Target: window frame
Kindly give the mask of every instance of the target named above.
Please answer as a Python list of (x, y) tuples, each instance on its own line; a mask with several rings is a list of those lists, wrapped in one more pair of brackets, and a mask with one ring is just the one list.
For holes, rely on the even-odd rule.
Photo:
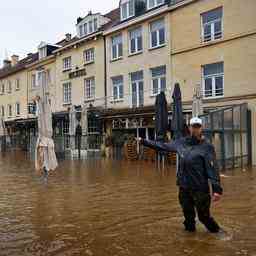
[[(161, 85), (161, 79), (164, 78), (165, 78), (165, 88), (164, 93), (167, 89), (167, 80), (166, 65), (162, 65), (160, 66), (154, 67), (150, 69), (151, 77), (151, 96), (154, 97), (161, 93), (162, 92)], [(165, 67), (165, 74), (161, 75), (160, 75), (153, 77), (152, 71), (156, 68), (160, 68), (161, 67)], [(157, 91), (158, 92), (154, 93), (154, 80), (157, 80), (158, 86)]]
[[(200, 14), (201, 24), (201, 43), (207, 43), (216, 41), (224, 39), (223, 38), (224, 29), (223, 14), (223, 7), (221, 6), (207, 11)], [(213, 20), (213, 21), (208, 22), (204, 23), (203, 20), (203, 16), (210, 12), (218, 9), (222, 9), (222, 14), (221, 18)], [(221, 22), (221, 33), (219, 37), (216, 37), (215, 32), (215, 25), (217, 22)], [(205, 39), (205, 27), (206, 25), (210, 25), (210, 31), (211, 29), (210, 35), (210, 39), (208, 40)]]
[[(123, 37), (122, 33), (118, 33), (120, 34), (117, 34), (111, 37), (111, 59), (112, 61), (120, 59), (123, 57)], [(115, 37), (119, 37), (120, 36), (122, 40), (121, 39), (121, 43), (113, 45), (115, 44), (113, 44), (113, 40)], [(116, 49), (116, 54), (117, 52), (115, 59), (113, 56), (113, 49), (114, 45)], [(122, 52), (120, 56), (119, 48), (119, 45), (121, 45)]]
[[(121, 21), (124, 21), (130, 18), (135, 16), (135, 1), (133, 0), (128, 0), (123, 3), (120, 3), (120, 17)], [(127, 17), (124, 18), (123, 15), (123, 8), (124, 4), (126, 6), (127, 10), (126, 9), (127, 13)], [(132, 2), (133, 7), (133, 11), (132, 15), (130, 12), (129, 14), (130, 9), (129, 7), (131, 6), (129, 6), (131, 3)]]
[[(137, 71), (130, 73), (130, 80), (131, 96), (131, 108), (136, 108), (143, 107), (145, 102), (144, 91), (144, 85), (145, 87), (144, 80), (144, 71), (142, 70), (138, 71)], [(132, 73), (142, 72), (142, 78), (140, 79), (132, 80)], [(133, 84), (137, 85), (136, 86), (136, 100), (137, 98), (136, 106), (133, 105)], [(140, 103), (140, 89), (139, 87), (141, 82), (142, 82), (143, 90), (143, 97), (141, 105)]]
[[(119, 76), (111, 77), (112, 85), (112, 91), (113, 99), (114, 103), (116, 101), (122, 101), (124, 98), (124, 79), (123, 75), (121, 75)], [(120, 78), (123, 80), (121, 81), (123, 82), (119, 83), (114, 84), (114, 79), (118, 79), (116, 78)], [(114, 93), (114, 88), (117, 88), (117, 98), (115, 98)], [(122, 87), (123, 92), (122, 97), (120, 97), (120, 87)]]
[[(70, 82), (65, 82), (62, 84), (63, 96), (63, 104), (67, 105), (72, 104), (72, 83)], [(66, 86), (69, 88), (64, 88)]]
[(165, 0), (162, 0), (162, 3), (161, 4), (157, 4), (157, 0), (153, 0), (154, 2), (154, 6), (152, 7), (149, 6), (149, 1), (151, 0), (147, 0), (147, 10), (150, 10), (163, 5), (165, 4)]
[[(128, 41), (129, 55), (135, 55), (143, 52), (143, 28), (142, 26), (138, 26), (136, 27), (135, 27), (129, 30), (128, 33), (129, 37)], [(131, 49), (131, 39), (132, 41), (131, 35), (132, 31), (136, 30), (139, 29), (140, 29), (141, 35), (141, 48), (142, 46), (141, 50), (138, 50), (138, 38), (140, 37), (136, 37), (135, 40), (135, 52), (132, 52)]]
[[(203, 89), (202, 87), (203, 94), (203, 98), (206, 99), (210, 99), (223, 98), (224, 96), (224, 83), (225, 85), (224, 78), (224, 62), (216, 62), (219, 63), (223, 63), (223, 72), (221, 73), (212, 74), (204, 76), (204, 67), (209, 64), (207, 64), (202, 66), (202, 81)], [(223, 82), (222, 86), (222, 90), (223, 94), (221, 95), (216, 95), (216, 78), (218, 78), (221, 77)], [(205, 81), (207, 79), (211, 79), (212, 83), (212, 95), (210, 96), (206, 96)], [(212, 64), (216, 64), (214, 63), (209, 63)]]
[(15, 80), (15, 90), (18, 91), (20, 90), (20, 80), (21, 79), (17, 78)]
[[(95, 100), (96, 94), (96, 88), (95, 77), (88, 77), (90, 78), (85, 78), (84, 81), (84, 97), (85, 101), (88, 101)], [(88, 90), (86, 89), (88, 89), (87, 84), (88, 86), (87, 82), (90, 82), (89, 87), (90, 96), (88, 93), (87, 95)]]
[(38, 56), (39, 54), (39, 59), (42, 59), (47, 57), (47, 46), (45, 46), (39, 49), (39, 51)]
[[(150, 42), (149, 49), (151, 50), (159, 48), (165, 46), (167, 43), (167, 34), (166, 25), (166, 21), (165, 17), (161, 17), (163, 18), (159, 18), (150, 22), (149, 23), (149, 44)], [(157, 32), (157, 44), (156, 46), (152, 46), (152, 31), (151, 27), (154, 22), (161, 21), (161, 19), (164, 23), (164, 43), (160, 44), (160, 30), (155, 31)], [(154, 30), (153, 32), (155, 32)]]
[(20, 109), (21, 111), (20, 107), (20, 103), (18, 102), (16, 102), (15, 107), (15, 113), (17, 117), (21, 115), (21, 112)]
[(7, 90), (8, 94), (10, 94), (12, 93), (12, 84), (11, 80), (8, 80), (7, 84), (8, 86), (8, 92)]
[[(63, 72), (68, 71), (72, 69), (72, 58), (73, 57), (69, 56), (62, 59), (62, 66)], [(65, 66), (65, 61), (66, 61), (69, 60), (66, 64), (66, 65)], [(68, 66), (67, 64), (68, 62), (69, 64)]]
[[(85, 49), (83, 53), (84, 62), (85, 64), (92, 63), (95, 61), (95, 49), (93, 48), (88, 48), (90, 49)], [(90, 52), (91, 50), (90, 56), (90, 60), (85, 59), (87, 58), (87, 53)]]
[(12, 105), (10, 104), (9, 103), (7, 108), (8, 110), (8, 118), (11, 118), (12, 116)]
[(0, 90), (0, 94), (3, 95), (5, 94), (5, 84), (3, 81), (0, 86), (1, 87)]
[(1, 107), (1, 116), (2, 118), (5, 117), (5, 106), (3, 104)]

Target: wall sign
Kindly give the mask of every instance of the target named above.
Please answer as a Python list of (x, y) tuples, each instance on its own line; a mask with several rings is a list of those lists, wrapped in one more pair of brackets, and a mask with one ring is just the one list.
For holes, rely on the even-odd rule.
[(86, 76), (87, 72), (86, 74), (86, 70), (84, 67), (83, 69), (77, 70), (73, 72), (70, 72), (69, 75), (69, 79), (78, 78), (76, 77)]

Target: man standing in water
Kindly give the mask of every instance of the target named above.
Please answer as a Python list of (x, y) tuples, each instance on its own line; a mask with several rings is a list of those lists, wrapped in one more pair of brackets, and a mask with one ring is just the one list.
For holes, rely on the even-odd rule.
[(212, 198), (214, 202), (219, 201), (223, 191), (220, 182), (219, 172), (217, 166), (214, 146), (206, 141), (202, 137), (202, 119), (195, 117), (190, 120), (190, 136), (181, 138), (170, 143), (165, 143), (141, 139), (139, 139), (142, 145), (161, 151), (170, 152), (175, 152), (179, 155), (179, 159), (177, 175), (177, 184), (179, 187), (179, 201), (183, 210), (185, 220), (184, 222), (185, 230), (191, 232), (196, 231), (196, 226), (195, 217), (197, 212), (199, 220), (203, 223), (210, 232), (215, 233), (219, 232), (220, 228), (216, 221), (211, 216), (210, 212), (211, 198), (209, 185), (208, 181), (210, 180), (212, 187)]

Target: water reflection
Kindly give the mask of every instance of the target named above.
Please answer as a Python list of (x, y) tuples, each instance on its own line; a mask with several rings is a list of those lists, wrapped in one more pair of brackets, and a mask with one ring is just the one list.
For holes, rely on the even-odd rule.
[(178, 255), (251, 255), (256, 251), (255, 239), (256, 223), (255, 217), (256, 209), (256, 186), (255, 175), (253, 171), (229, 171), (223, 179), (225, 194), (222, 202), (214, 206), (213, 212), (217, 219), (228, 232), (228, 236), (217, 236), (207, 233), (201, 224), (196, 235), (188, 234), (183, 231), (181, 210), (178, 204), (174, 169), (156, 170), (153, 163), (129, 163), (120, 161), (114, 162), (104, 160), (92, 161), (62, 161), (57, 171), (50, 174), (47, 183), (33, 170), (33, 163), (25, 155), (14, 153), (0, 156), (0, 233), (1, 237), (0, 241), (1, 255), (34, 255), (92, 255), (101, 256), (112, 255), (155, 256)]

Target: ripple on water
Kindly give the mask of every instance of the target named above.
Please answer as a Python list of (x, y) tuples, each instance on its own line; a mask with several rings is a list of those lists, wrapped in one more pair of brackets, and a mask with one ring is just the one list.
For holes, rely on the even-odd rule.
[(157, 171), (153, 163), (132, 163), (113, 161), (63, 161), (56, 172), (51, 173), (47, 183), (33, 171), (33, 163), (21, 154), (0, 156), (0, 241), (1, 255), (21, 256), (54, 255), (66, 256), (70, 255), (121, 256), (154, 256), (185, 255), (206, 256), (252, 255), (256, 250), (256, 240), (255, 236), (256, 226), (256, 181), (254, 172), (242, 172), (238, 170), (225, 174), (229, 177), (223, 179), (225, 193), (222, 202), (213, 206), (213, 214), (228, 234), (221, 236), (209, 234), (201, 224), (198, 225), (198, 231), (194, 234), (189, 234), (183, 231), (183, 219), (177, 197), (177, 189), (175, 183), (175, 170)]

